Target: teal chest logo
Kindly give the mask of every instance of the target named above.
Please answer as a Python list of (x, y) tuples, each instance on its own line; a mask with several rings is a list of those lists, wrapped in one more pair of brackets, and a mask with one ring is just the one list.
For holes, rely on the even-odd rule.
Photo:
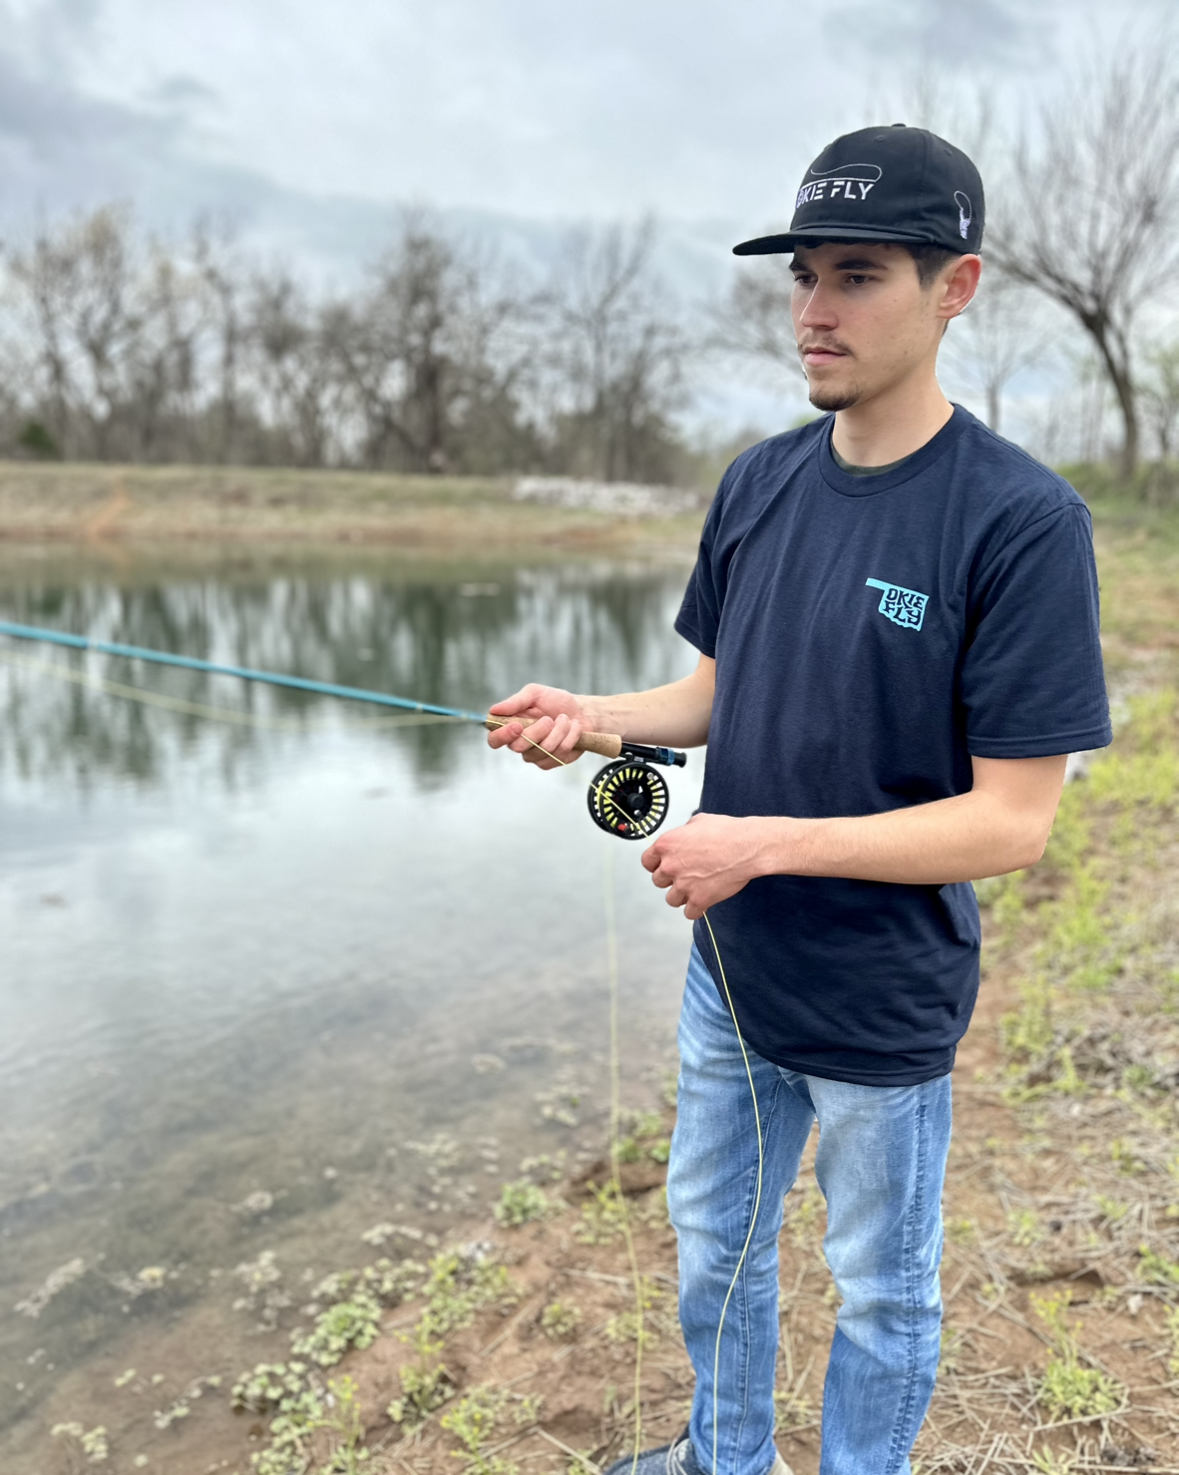
[(865, 580), (866, 586), (881, 590), (882, 595), (878, 608), (880, 613), (893, 623), (914, 630), (921, 630), (929, 596), (925, 594), (872, 578)]

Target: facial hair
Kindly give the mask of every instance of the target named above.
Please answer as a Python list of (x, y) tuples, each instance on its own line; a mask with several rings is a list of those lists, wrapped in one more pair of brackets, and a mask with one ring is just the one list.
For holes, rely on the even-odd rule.
[(823, 412), (837, 412), (851, 408), (862, 398), (862, 391), (857, 387), (825, 390), (817, 386), (810, 386), (809, 391), (809, 400), (812, 406)]

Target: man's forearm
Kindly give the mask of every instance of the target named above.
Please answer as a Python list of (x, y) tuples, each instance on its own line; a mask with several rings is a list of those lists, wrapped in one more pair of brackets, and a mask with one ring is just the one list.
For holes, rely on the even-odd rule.
[(964, 795), (869, 816), (808, 819), (767, 817), (749, 821), (755, 827), (756, 875), (783, 874), (848, 878), (908, 884), (943, 884), (1001, 874), (1035, 864), (1042, 854), (1048, 831), (1040, 815), (1015, 809), (985, 791), (975, 790)]
[(577, 698), (596, 729), (617, 734), (631, 741), (678, 747), (696, 747), (707, 742), (714, 687), (710, 671), (702, 661), (701, 667), (683, 680), (645, 691), (611, 696), (584, 696)]

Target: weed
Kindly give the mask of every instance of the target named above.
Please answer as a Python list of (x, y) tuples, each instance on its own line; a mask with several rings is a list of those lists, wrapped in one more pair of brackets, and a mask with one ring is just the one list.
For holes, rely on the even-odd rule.
[(581, 1311), (558, 1300), (550, 1303), (543, 1309), (540, 1319), (540, 1326), (546, 1336), (554, 1340), (562, 1340), (572, 1338), (581, 1320)]
[(59, 1423), (51, 1428), (51, 1437), (58, 1438), (65, 1437), (76, 1441), (86, 1461), (93, 1464), (104, 1463), (109, 1457), (109, 1443), (106, 1427), (100, 1426), (86, 1432), (82, 1424), (75, 1422)]
[(449, 1373), (440, 1360), (443, 1342), (429, 1340), (419, 1325), (414, 1338), (416, 1361), (403, 1367), (400, 1372), (402, 1396), (389, 1404), (386, 1411), (393, 1423), (413, 1427), (446, 1403), (453, 1396), (454, 1388)]
[(579, 1222), (574, 1226), (573, 1235), (581, 1244), (598, 1245), (610, 1243), (622, 1234), (626, 1218), (626, 1207), (613, 1181), (600, 1188), (592, 1182), (588, 1186), (592, 1197), (583, 1205)]
[(1125, 1390), (1112, 1376), (1096, 1368), (1082, 1366), (1078, 1334), (1081, 1323), (1069, 1320), (1070, 1293), (1066, 1291), (1056, 1296), (1030, 1296), (1032, 1308), (1048, 1328), (1053, 1351), (1037, 1390), (1037, 1398), (1051, 1419), (1088, 1419), (1114, 1412), (1123, 1405)]
[(463, 1448), (453, 1454), (465, 1462), (467, 1475), (515, 1475), (517, 1466), (487, 1451), (486, 1444), (500, 1420), (510, 1399), (509, 1391), (482, 1386), (474, 1389), (460, 1400), (440, 1421), (443, 1429), (454, 1435)]
[(1179, 1307), (1169, 1306), (1165, 1310), (1165, 1321), (1170, 1343), (1170, 1354), (1168, 1358), (1168, 1368), (1173, 1376), (1179, 1377)]
[(1139, 1272), (1143, 1280), (1149, 1283), (1165, 1286), (1179, 1286), (1179, 1263), (1153, 1250), (1144, 1244), (1139, 1247)]
[(553, 1212), (557, 1206), (542, 1189), (526, 1178), (503, 1185), (499, 1202), (493, 1207), (496, 1221), (508, 1227), (519, 1227), (531, 1221), (542, 1219)]
[(1129, 1205), (1122, 1201), (1103, 1194), (1098, 1194), (1095, 1199), (1096, 1206), (1103, 1220), (1111, 1226), (1121, 1221), (1129, 1211)]
[(1009, 1212), (1007, 1219), (1008, 1230), (1013, 1243), (1018, 1247), (1028, 1248), (1044, 1239), (1044, 1230), (1038, 1214), (1030, 1207)]
[(945, 1225), (945, 1233), (952, 1243), (963, 1245), (971, 1243), (977, 1238), (977, 1225), (972, 1218), (965, 1216), (947, 1218)]
[(796, 1196), (789, 1222), (790, 1233), (796, 1245), (802, 1248), (812, 1241), (817, 1233), (819, 1220), (823, 1207), (823, 1200), (818, 1188), (811, 1184)]
[(352, 1348), (365, 1349), (376, 1339), (379, 1329), (380, 1305), (371, 1295), (363, 1291), (358, 1291), (348, 1300), (336, 1303), (318, 1316), (311, 1333), (294, 1336), (291, 1349), (300, 1357), (307, 1357), (322, 1367), (334, 1366)]
[(428, 1277), (423, 1288), (426, 1305), (421, 1324), (431, 1336), (442, 1337), (469, 1324), (478, 1310), (493, 1304), (506, 1307), (517, 1302), (519, 1294), (503, 1266), (477, 1254), (445, 1252), (430, 1260)]
[(773, 1395), (775, 1415), (775, 1433), (799, 1428), (813, 1421), (814, 1411), (811, 1402), (799, 1389), (783, 1391), (775, 1391)]
[(1047, 1447), (1032, 1453), (1032, 1466), (1045, 1475), (1070, 1475), (1075, 1467), (1074, 1458), (1066, 1453), (1058, 1453)]
[(650, 1316), (664, 1296), (647, 1277), (639, 1277), (638, 1305), (611, 1318), (606, 1327), (606, 1334), (609, 1340), (617, 1343), (636, 1342), (645, 1347), (658, 1338), (662, 1330), (662, 1318)]
[(388, 1405), (387, 1414), (394, 1423), (412, 1425), (422, 1421), (451, 1398), (455, 1389), (441, 1358), (445, 1336), (469, 1324), (478, 1310), (493, 1304), (509, 1307), (519, 1296), (503, 1266), (473, 1254), (445, 1252), (431, 1259), (423, 1289), (426, 1305), (412, 1333), (402, 1337), (415, 1347), (415, 1361), (405, 1366), (400, 1373), (402, 1396)]

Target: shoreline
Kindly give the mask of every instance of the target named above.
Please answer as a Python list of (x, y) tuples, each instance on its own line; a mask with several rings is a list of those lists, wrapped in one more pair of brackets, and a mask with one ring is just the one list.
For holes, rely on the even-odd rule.
[(517, 498), (514, 479), (402, 476), (378, 473), (269, 468), (142, 466), (0, 462), (0, 550), (49, 545), (94, 551), (188, 546), (241, 548), (259, 546), (325, 550), (510, 556), (518, 552), (689, 556), (695, 550), (705, 510), (630, 513)]

